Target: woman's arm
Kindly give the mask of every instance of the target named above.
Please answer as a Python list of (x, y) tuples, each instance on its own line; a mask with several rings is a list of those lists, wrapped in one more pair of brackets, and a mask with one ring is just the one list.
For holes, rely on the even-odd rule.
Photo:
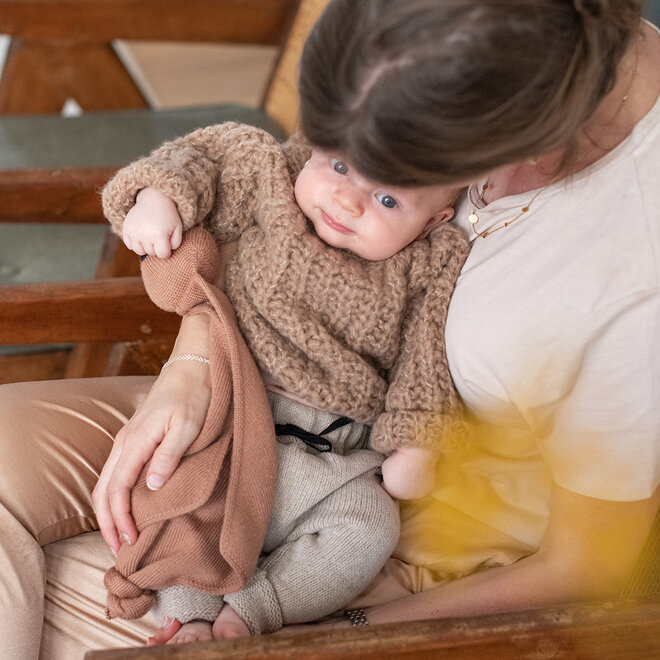
[[(160, 374), (142, 405), (119, 433), (93, 493), (94, 506), (102, 535), (110, 547), (117, 553), (122, 539), (135, 543), (137, 532), (130, 510), (130, 490), (135, 484), (144, 465), (151, 460), (147, 481), (156, 490), (171, 476), (186, 450), (198, 435), (206, 417), (211, 394), (209, 365), (195, 361), (182, 360), (173, 363)], [(193, 354), (208, 357), (209, 343), (209, 318), (205, 313), (184, 317), (172, 355)]]
[(579, 495), (554, 485), (552, 495), (549, 525), (538, 552), (509, 566), (489, 569), (412, 596), (365, 610), (369, 621), (374, 624), (407, 620), (417, 620), (521, 610), (596, 599), (616, 597), (630, 574), (649, 532), (660, 503), (660, 488), (651, 499), (631, 502), (615, 502), (599, 500)]
[[(509, 566), (488, 569), (447, 583), (441, 586), (384, 604), (364, 609), (370, 624), (467, 616), (548, 607), (592, 600), (615, 598), (627, 580), (639, 556), (660, 504), (660, 487), (650, 499), (630, 502), (603, 501), (579, 495), (555, 485), (552, 494), (550, 521), (544, 538), (538, 552)], [(314, 628), (348, 628), (352, 624), (342, 619), (320, 623), (284, 627), (282, 632), (308, 632)]]

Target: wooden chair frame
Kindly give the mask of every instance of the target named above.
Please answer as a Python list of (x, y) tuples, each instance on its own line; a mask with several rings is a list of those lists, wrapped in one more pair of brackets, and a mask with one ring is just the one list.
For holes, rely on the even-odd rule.
[(10, 34), (12, 40), (0, 86), (0, 114), (46, 113), (58, 111), (67, 98), (77, 98), (86, 111), (120, 109), (131, 107), (148, 107), (148, 103), (112, 48), (112, 42), (117, 39), (228, 43), (281, 44), (296, 4), (294, 0), (186, 0), (185, 4), (178, 0), (60, 0), (3, 0), (0, 16), (0, 33)]
[(641, 601), (602, 602), (519, 612), (370, 626), (348, 630), (312, 631), (300, 634), (283, 633), (239, 640), (89, 652), (85, 656), (85, 660), (271, 660), (413, 660), (521, 660), (525, 659), (608, 660), (643, 660), (660, 657), (660, 636), (657, 632), (660, 618), (660, 601)]

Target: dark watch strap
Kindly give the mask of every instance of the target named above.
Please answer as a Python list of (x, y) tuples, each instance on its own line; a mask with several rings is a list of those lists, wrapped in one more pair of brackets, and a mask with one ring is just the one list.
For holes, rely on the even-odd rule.
[(344, 610), (344, 616), (350, 620), (352, 627), (358, 627), (370, 625), (364, 611), (364, 609), (360, 608), (355, 608), (351, 609)]

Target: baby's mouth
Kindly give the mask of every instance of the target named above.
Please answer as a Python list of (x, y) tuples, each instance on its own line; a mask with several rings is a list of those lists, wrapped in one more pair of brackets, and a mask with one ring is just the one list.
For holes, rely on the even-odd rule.
[(324, 211), (321, 209), (322, 218), (325, 223), (331, 228), (339, 232), (345, 234), (349, 234), (354, 232), (340, 223), (336, 221)]

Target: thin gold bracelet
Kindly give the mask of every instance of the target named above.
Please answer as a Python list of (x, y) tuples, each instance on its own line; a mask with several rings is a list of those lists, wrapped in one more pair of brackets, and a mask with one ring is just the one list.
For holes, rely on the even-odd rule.
[(162, 371), (173, 363), (177, 361), (184, 360), (189, 360), (207, 364), (210, 365), (210, 360), (204, 356), (192, 354), (182, 354), (169, 358), (164, 364), (161, 370)]

